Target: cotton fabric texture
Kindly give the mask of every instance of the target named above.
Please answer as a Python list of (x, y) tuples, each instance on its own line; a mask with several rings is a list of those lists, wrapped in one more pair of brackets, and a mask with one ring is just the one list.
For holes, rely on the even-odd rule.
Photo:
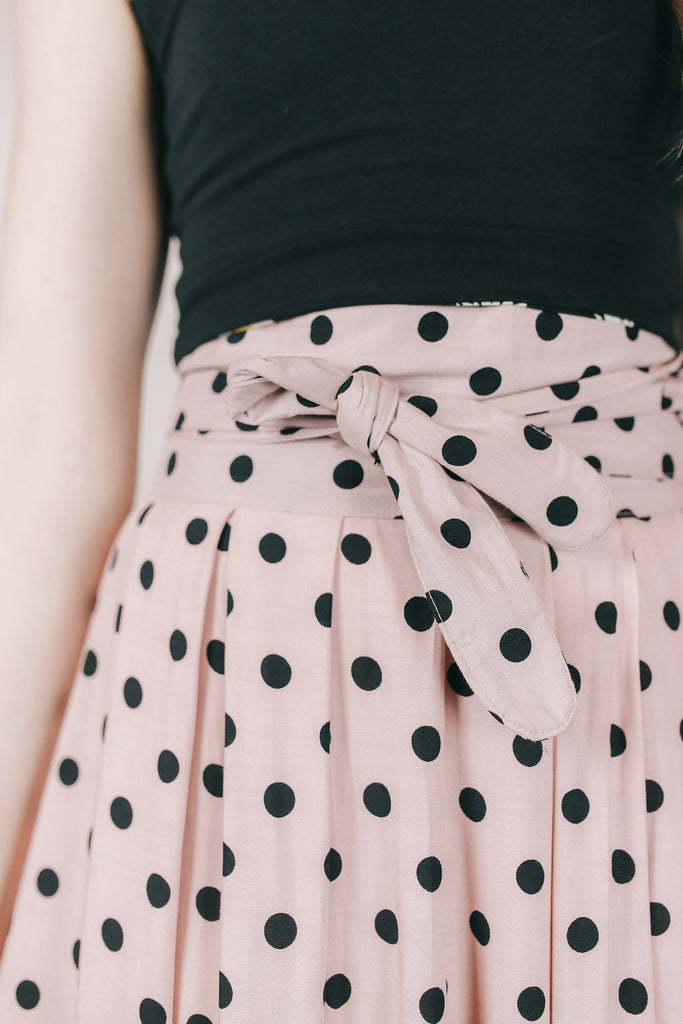
[(339, 307), (226, 332), (184, 357), (153, 486), (125, 517), (108, 556), (31, 838), (0, 969), (0, 1021), (48, 1024), (418, 1024), (516, 1024), (520, 1021), (673, 1024), (683, 1013), (683, 890), (680, 867), (683, 850), (683, 384), (680, 358), (662, 337), (625, 323), (509, 304), (476, 308), (398, 304)]

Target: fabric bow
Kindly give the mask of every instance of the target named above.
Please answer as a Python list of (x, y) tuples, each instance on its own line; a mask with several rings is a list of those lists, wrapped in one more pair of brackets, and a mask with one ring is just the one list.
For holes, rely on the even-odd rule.
[(538, 595), (494, 510), (481, 495), (486, 494), (523, 520), (554, 548), (576, 548), (591, 544), (607, 533), (616, 516), (612, 495), (596, 469), (569, 447), (543, 429), (486, 401), (455, 395), (440, 401), (434, 417), (400, 396), (399, 386), (369, 367), (343, 371), (327, 361), (308, 356), (253, 356), (231, 362), (227, 376), (227, 409), (232, 419), (256, 425), (282, 417), (318, 415), (333, 417), (324, 434), (338, 433), (349, 446), (380, 463), (396, 498), (424, 595), (411, 613), (426, 630), (435, 620), (467, 683), (484, 706), (514, 733), (533, 741), (555, 736), (567, 727), (577, 706), (577, 695), (568, 666)]

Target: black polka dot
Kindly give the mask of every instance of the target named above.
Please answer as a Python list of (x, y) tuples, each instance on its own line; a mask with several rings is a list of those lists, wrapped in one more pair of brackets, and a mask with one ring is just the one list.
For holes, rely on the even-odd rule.
[(167, 1016), (166, 1012), (161, 1004), (155, 1000), (150, 998), (146, 998), (141, 1001), (139, 1008), (139, 1015), (141, 1024), (166, 1024), (167, 1020)]
[(222, 764), (212, 763), (205, 766), (202, 775), (203, 784), (207, 792), (213, 796), (219, 798), (223, 796), (223, 782), (224, 770)]
[(132, 821), (133, 813), (131, 804), (125, 797), (120, 796), (113, 799), (110, 806), (110, 814), (112, 822), (120, 829), (125, 829), (129, 827)]
[(430, 311), (421, 317), (418, 324), (418, 333), (421, 338), (428, 342), (435, 342), (441, 340), (446, 334), (448, 330), (448, 320), (443, 314), (437, 311)]
[(422, 889), (431, 892), (435, 892), (441, 885), (443, 874), (443, 870), (441, 862), (438, 857), (432, 855), (422, 858), (416, 867), (416, 875), (418, 882)]
[(231, 523), (226, 522), (223, 527), (217, 546), (217, 550), (222, 551), (227, 551), (229, 546), (229, 542), (231, 530)]
[(471, 531), (469, 525), (461, 519), (457, 518), (452, 518), (443, 522), (440, 527), (440, 531), (442, 536), (451, 546), (459, 548), (465, 548), (470, 544), (471, 538)]
[(348, 533), (342, 538), (341, 545), (341, 551), (343, 556), (352, 564), (363, 564), (368, 561), (371, 555), (371, 545), (367, 538), (360, 534), (356, 533)]
[(272, 914), (266, 921), (264, 927), (264, 935), (267, 942), (271, 947), (278, 949), (283, 949), (291, 945), (295, 940), (297, 933), (297, 926), (293, 917), (289, 914), (285, 912)]
[(652, 672), (649, 665), (645, 661), (641, 660), (639, 661), (640, 679), (640, 685), (641, 691), (645, 690), (650, 686), (652, 679)]
[(225, 716), (225, 725), (224, 746), (227, 747), (232, 743), (233, 743), (236, 737), (236, 725), (234, 720), (226, 711)]
[(38, 986), (33, 980), (25, 979), (20, 982), (17, 986), (15, 994), (18, 1005), (24, 1009), (32, 1009), (38, 1004), (40, 997), (40, 991)]
[(57, 892), (59, 885), (59, 881), (57, 873), (52, 868), (43, 868), (39, 873), (37, 877), (37, 888), (42, 895), (49, 897), (53, 895)]
[(593, 467), (596, 471), (600, 472), (602, 468), (600, 459), (592, 455), (587, 455), (584, 460)]
[(579, 408), (573, 416), (573, 422), (577, 422), (594, 420), (598, 418), (598, 410), (593, 406), (587, 405)]
[(680, 612), (676, 603), (671, 600), (667, 600), (663, 607), (663, 614), (665, 622), (670, 629), (677, 630), (680, 624)]
[(88, 650), (84, 661), (83, 670), (83, 674), (86, 676), (90, 676), (95, 673), (97, 666), (97, 656), (93, 650)]
[(285, 686), (290, 682), (292, 675), (291, 667), (287, 659), (280, 655), (273, 653), (265, 656), (262, 660), (260, 668), (262, 679), (269, 686), (273, 688), (281, 688)]
[(372, 814), (379, 817), (385, 817), (390, 813), (391, 807), (391, 800), (389, 792), (387, 788), (383, 783), (375, 782), (367, 785), (363, 792), (363, 802), (367, 810)]
[(157, 768), (159, 776), (162, 782), (168, 783), (174, 781), (179, 772), (179, 763), (175, 754), (169, 750), (163, 750), (158, 757)]
[(631, 855), (626, 851), (622, 849), (615, 849), (612, 854), (611, 863), (611, 871), (614, 881), (619, 884), (625, 884), (629, 882), (633, 879), (636, 870), (635, 863)]
[(179, 661), (185, 656), (187, 649), (187, 641), (185, 636), (181, 630), (175, 629), (171, 635), (169, 643), (169, 647), (172, 659), (175, 661)]
[(193, 545), (201, 543), (205, 538), (208, 532), (208, 523), (204, 518), (198, 517), (191, 520), (187, 525), (185, 533), (187, 541)]
[(567, 821), (577, 824), (583, 821), (588, 815), (590, 806), (588, 798), (583, 790), (577, 788), (569, 791), (563, 796), (561, 805), (563, 815)]
[(540, 891), (544, 883), (545, 874), (541, 863), (535, 859), (528, 859), (519, 865), (516, 872), (516, 880), (519, 887), (522, 891), (528, 894), (534, 894)]
[(460, 696), (467, 697), (472, 696), (473, 692), (466, 680), (459, 665), (454, 661), (448, 665), (446, 672), (446, 677), (448, 685), (454, 692)]
[(341, 973), (337, 973), (326, 980), (323, 989), (323, 1002), (327, 1005), (333, 1008), (338, 1008), (346, 1003), (350, 997), (351, 993), (351, 985), (347, 976)]
[(543, 751), (542, 742), (539, 740), (536, 741), (516, 735), (513, 740), (512, 746), (514, 755), (517, 761), (521, 764), (527, 767), (532, 767), (539, 763), (542, 757)]
[(202, 918), (208, 921), (217, 921), (220, 917), (221, 894), (220, 890), (213, 886), (207, 885), (198, 890), (195, 901), (197, 910)]
[(327, 592), (318, 596), (315, 602), (314, 609), (315, 617), (320, 624), (328, 628), (331, 626), (332, 616), (332, 592)]
[(351, 667), (351, 674), (354, 682), (361, 690), (374, 690), (379, 686), (382, 680), (382, 671), (377, 661), (371, 657), (367, 656), (358, 656), (353, 661)]
[(617, 618), (617, 610), (615, 604), (609, 599), (598, 604), (594, 612), (595, 620), (598, 625), (605, 633), (614, 634), (616, 630)]
[(254, 466), (252, 458), (245, 454), (237, 456), (230, 462), (229, 469), (229, 474), (232, 480), (237, 483), (241, 483), (246, 481), (252, 476)]
[(225, 645), (223, 641), (216, 639), (211, 639), (206, 648), (207, 660), (211, 668), (217, 673), (222, 675), (225, 671)]
[(230, 1005), (233, 997), (233, 991), (232, 986), (228, 978), (221, 972), (219, 972), (219, 1008), (222, 1009)]
[(573, 683), (573, 687), (578, 694), (581, 689), (581, 674), (578, 668), (573, 665), (569, 665), (567, 662), (567, 668), (571, 677), (571, 682)]
[(384, 941), (390, 944), (396, 944), (398, 941), (398, 922), (395, 913), (389, 909), (384, 908), (377, 913), (374, 920), (375, 933)]
[(438, 408), (437, 402), (432, 397), (420, 395), (414, 395), (407, 398), (408, 403), (413, 405), (427, 415), (431, 417), (437, 412)]
[(598, 929), (595, 923), (591, 918), (585, 917), (579, 917), (572, 921), (567, 930), (566, 936), (568, 944), (574, 951), (584, 953), (596, 947), (599, 937)]
[(276, 533), (271, 532), (264, 535), (261, 539), (258, 548), (261, 556), (267, 563), (275, 563), (279, 562), (284, 558), (286, 551), (286, 543), (283, 537)]
[(490, 926), (484, 914), (479, 911), (475, 910), (470, 915), (469, 921), (470, 929), (473, 935), (482, 946), (486, 946), (490, 940)]
[(531, 424), (527, 424), (524, 428), (523, 434), (525, 439), (529, 446), (537, 450), (546, 450), (551, 444), (553, 439), (544, 428)]
[(546, 1001), (543, 990), (539, 987), (535, 986), (531, 986), (522, 991), (518, 997), (517, 1004), (517, 1008), (520, 1015), (524, 1020), (531, 1021), (537, 1021), (544, 1014)]
[(664, 904), (657, 902), (650, 902), (650, 917), (651, 935), (656, 936), (663, 934), (669, 928), (671, 919), (670, 914), (667, 908)]
[(434, 617), (437, 621), (442, 622), (447, 621), (452, 613), (452, 603), (448, 595), (439, 590), (433, 589), (426, 592), (425, 597), (432, 603)]
[(131, 676), (126, 679), (123, 688), (123, 694), (125, 703), (131, 708), (138, 708), (141, 702), (143, 694), (140, 682), (136, 678)]
[(398, 482), (389, 474), (387, 474), (387, 479), (393, 492), (394, 498), (398, 501), (400, 490)]
[(439, 732), (435, 727), (427, 725), (423, 725), (414, 730), (411, 737), (411, 742), (412, 748), (417, 757), (426, 762), (433, 761), (439, 754), (441, 747), (441, 740)]
[(557, 555), (553, 547), (549, 544), (547, 544), (548, 552), (550, 563), (551, 571), (555, 571), (558, 565), (558, 560)]
[(330, 848), (324, 860), (324, 872), (328, 880), (333, 881), (340, 875), (342, 868), (342, 861), (339, 853), (335, 848)]
[(211, 1020), (207, 1016), (203, 1014), (193, 1014), (187, 1019), (186, 1024), (212, 1024)]
[(318, 345), (327, 343), (332, 336), (333, 330), (333, 326), (332, 322), (328, 316), (324, 314), (320, 314), (315, 316), (311, 323), (309, 336), (312, 343)]
[(354, 379), (354, 375), (352, 374), (345, 379), (337, 389), (334, 397), (338, 399), (339, 396), (344, 393), (350, 388), (352, 384)]
[(139, 577), (142, 587), (147, 590), (151, 587), (154, 576), (154, 569), (153, 564), (150, 560), (146, 560), (141, 565), (139, 573)]
[(558, 336), (563, 326), (563, 322), (561, 317), (557, 312), (544, 310), (537, 315), (535, 325), (536, 332), (541, 339), (547, 341), (552, 340)]
[(626, 748), (626, 736), (624, 730), (619, 726), (613, 723), (610, 730), (610, 753), (613, 758), (622, 754), (623, 754)]
[(160, 908), (166, 905), (170, 899), (171, 891), (168, 883), (159, 873), (153, 873), (148, 876), (146, 887), (147, 896), (151, 905), (156, 908)]
[(646, 811), (651, 812), (657, 811), (662, 806), (664, 798), (664, 793), (662, 787), (657, 781), (650, 779), (646, 779)]
[(235, 855), (231, 848), (224, 842), (223, 845), (223, 854), (222, 873), (223, 877), (227, 877), (234, 870), (235, 864)]
[(471, 374), (469, 381), (470, 388), (476, 395), (489, 395), (496, 391), (500, 386), (502, 379), (500, 372), (495, 367), (488, 366), (480, 369)]
[(477, 449), (475, 443), (469, 438), (464, 435), (453, 435), (446, 440), (442, 446), (441, 453), (444, 461), (452, 465), (462, 466), (468, 464), (473, 461), (477, 453)]
[(342, 489), (352, 489), (359, 486), (362, 483), (364, 476), (363, 466), (355, 459), (347, 459), (337, 464), (333, 470), (333, 481), (335, 485)]
[(212, 390), (216, 393), (221, 393), (227, 385), (227, 375), (225, 371), (218, 371), (214, 377), (212, 383)]
[(546, 515), (549, 522), (556, 526), (565, 526), (570, 524), (575, 520), (578, 513), (578, 507), (576, 502), (569, 496), (563, 495), (555, 498), (548, 504), (546, 511)]
[(416, 596), (409, 599), (404, 606), (404, 617), (406, 622), (410, 628), (421, 632), (430, 628), (434, 622), (434, 613), (432, 604), (426, 597)]
[(460, 791), (459, 798), (459, 804), (464, 814), (471, 820), (477, 822), (483, 820), (486, 813), (486, 804), (483, 795), (477, 790), (471, 787), (465, 787)]
[(647, 991), (643, 983), (636, 979), (630, 977), (625, 979), (620, 983), (618, 991), (619, 1003), (623, 1009), (632, 1014), (638, 1014), (643, 1013), (648, 1003), (648, 998)]
[(561, 400), (567, 401), (572, 399), (578, 394), (580, 386), (579, 381), (570, 381), (551, 385), (550, 389), (555, 396)]
[(620, 430), (626, 431), (630, 431), (634, 428), (635, 421), (634, 416), (626, 417), (615, 418), (614, 422)]
[(113, 918), (107, 918), (103, 923), (101, 929), (102, 938), (107, 948), (112, 951), (117, 951), (121, 949), (123, 942), (123, 931), (119, 922)]
[(77, 762), (72, 757), (65, 757), (60, 763), (58, 771), (59, 777), (62, 783), (69, 786), (74, 784), (78, 780), (79, 771)]
[(419, 1011), (423, 1020), (429, 1024), (437, 1024), (442, 1020), (445, 1008), (445, 996), (443, 990), (439, 987), (432, 987), (421, 994), (419, 1001)]
[(276, 782), (269, 785), (264, 792), (264, 804), (268, 812), (275, 817), (283, 817), (291, 812), (295, 803), (295, 797), (293, 789), (287, 784), (283, 782)]
[(531, 640), (528, 634), (522, 628), (510, 628), (501, 637), (499, 643), (500, 652), (507, 661), (514, 662), (520, 662), (526, 659), (531, 652)]
[(664, 475), (672, 479), (674, 475), (674, 466), (673, 459), (671, 455), (667, 453), (662, 456), (662, 471)]

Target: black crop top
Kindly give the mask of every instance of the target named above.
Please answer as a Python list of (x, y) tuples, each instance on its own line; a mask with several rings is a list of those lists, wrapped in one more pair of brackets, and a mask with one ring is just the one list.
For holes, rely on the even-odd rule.
[(179, 239), (182, 270), (175, 288), (180, 317), (174, 345), (175, 363), (206, 340), (248, 324), (339, 306), (372, 303), (446, 304), (506, 299), (569, 312), (600, 312), (630, 319), (677, 345), (673, 319), (683, 300), (677, 271), (678, 237), (675, 214), (681, 191), (667, 152), (683, 131), (680, 33), (668, 0), (347, 0), (329, 5), (312, 0), (131, 0), (152, 71), (158, 161), (167, 231)]

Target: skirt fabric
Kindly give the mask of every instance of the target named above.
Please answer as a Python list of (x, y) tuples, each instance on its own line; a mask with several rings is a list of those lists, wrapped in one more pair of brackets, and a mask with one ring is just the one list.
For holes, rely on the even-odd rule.
[(26, 858), (0, 968), (0, 1022), (50, 1024), (516, 1024), (520, 1021), (673, 1024), (683, 1019), (683, 628), (683, 379), (680, 359), (662, 338), (618, 321), (502, 304), (483, 307), (376, 305), (335, 308), (227, 332), (184, 357), (153, 487), (122, 521), (102, 576)]

